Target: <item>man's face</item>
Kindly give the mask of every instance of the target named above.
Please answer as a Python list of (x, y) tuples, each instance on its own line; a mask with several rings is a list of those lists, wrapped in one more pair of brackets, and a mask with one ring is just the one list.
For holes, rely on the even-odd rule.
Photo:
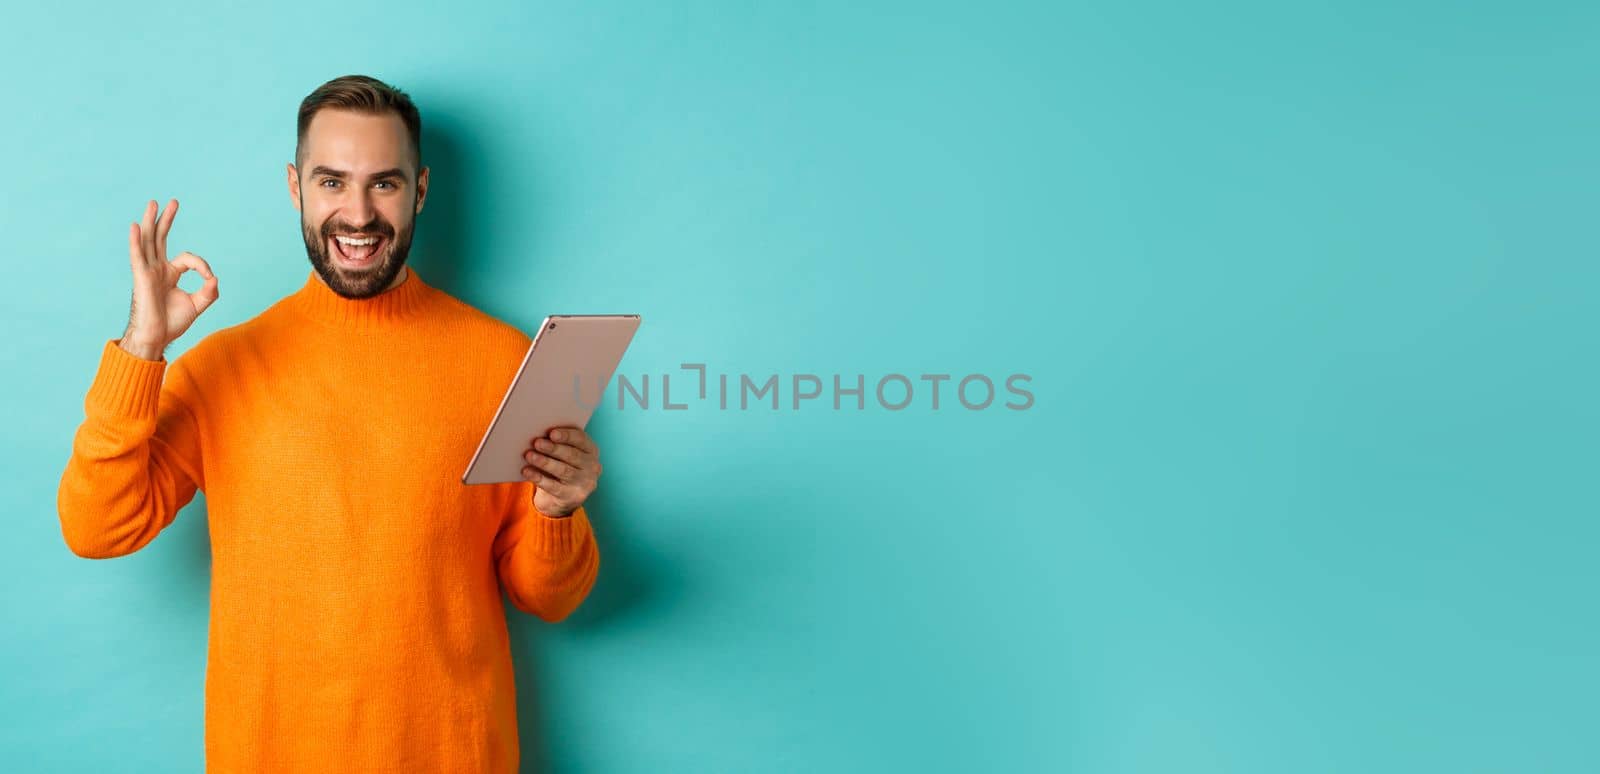
[(415, 217), (422, 209), (427, 187), (428, 168), (415, 172), (410, 138), (400, 117), (391, 113), (373, 115), (332, 108), (318, 111), (308, 127), (302, 146), (301, 168), (288, 164), (289, 189), (299, 214), (308, 257), (323, 281), (337, 294), (350, 298), (370, 298), (398, 284), (411, 245)]

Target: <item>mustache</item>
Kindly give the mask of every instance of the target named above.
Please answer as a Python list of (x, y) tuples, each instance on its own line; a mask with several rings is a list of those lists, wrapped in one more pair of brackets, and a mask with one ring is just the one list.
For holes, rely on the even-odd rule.
[(375, 219), (369, 223), (359, 228), (354, 228), (331, 222), (325, 223), (321, 229), (322, 237), (327, 238), (336, 235), (365, 234), (374, 234), (386, 237), (392, 237), (394, 233), (392, 227), (382, 220)]

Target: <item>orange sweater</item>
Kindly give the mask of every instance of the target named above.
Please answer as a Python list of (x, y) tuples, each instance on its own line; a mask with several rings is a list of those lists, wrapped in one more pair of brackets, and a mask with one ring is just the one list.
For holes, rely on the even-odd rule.
[(342, 299), (310, 272), (304, 286), (248, 321), (209, 335), (171, 362), (142, 360), (106, 341), (60, 486), (57, 504), (65, 542), (80, 557), (124, 556), (150, 543), (199, 489), (205, 492), (213, 561), (205, 704), (205, 753), (209, 772), (516, 772), (520, 760), (513, 673), (501, 587), (516, 607), (553, 623), (569, 615), (588, 594), (598, 571), (599, 553), (585, 510), (557, 519), (534, 510), (531, 482), (465, 486), (459, 480), (531, 341), (524, 333), (428, 285), (411, 268), (402, 284), (368, 300)]

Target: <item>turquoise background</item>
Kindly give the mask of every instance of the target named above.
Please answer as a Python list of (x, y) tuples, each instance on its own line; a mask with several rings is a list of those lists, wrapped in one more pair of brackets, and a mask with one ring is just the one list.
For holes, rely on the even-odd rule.
[(309, 270), (284, 182), (298, 100), (329, 77), (364, 72), (408, 90), (422, 108), (433, 187), (412, 260), (434, 284), (531, 332), (545, 313), (638, 312), (644, 321), (623, 370), (658, 380), (686, 361), (750, 375), (1031, 374), (1032, 409), (966, 411), (944, 393), (940, 407), (831, 411), (830, 394), (800, 410), (602, 410), (592, 425), (608, 464), (591, 506), (605, 565), (590, 600), (554, 626), (512, 610), (526, 772), (1595, 772), (1597, 566), (1596, 253), (1600, 5), (1578, 3), (526, 3), (48, 4), (9, 8), (3, 101), (5, 280), (4, 635), (0, 642), (0, 768), (12, 771), (200, 771), (209, 552), (202, 496), (144, 551), (108, 562), (74, 557), (61, 539), (54, 498), (102, 342), (123, 331), (130, 292), (125, 231), (148, 199), (182, 201), (171, 247), (204, 255), (221, 277), (222, 297), (168, 355), (298, 289)]

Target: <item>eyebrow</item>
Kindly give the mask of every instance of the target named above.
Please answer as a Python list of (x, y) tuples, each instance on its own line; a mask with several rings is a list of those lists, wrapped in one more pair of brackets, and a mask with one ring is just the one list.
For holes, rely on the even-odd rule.
[[(323, 175), (335, 178), (343, 179), (349, 176), (347, 172), (321, 165), (317, 165), (311, 171), (311, 176)], [(376, 172), (370, 175), (368, 179), (396, 178), (407, 180), (403, 169), (396, 167)]]

